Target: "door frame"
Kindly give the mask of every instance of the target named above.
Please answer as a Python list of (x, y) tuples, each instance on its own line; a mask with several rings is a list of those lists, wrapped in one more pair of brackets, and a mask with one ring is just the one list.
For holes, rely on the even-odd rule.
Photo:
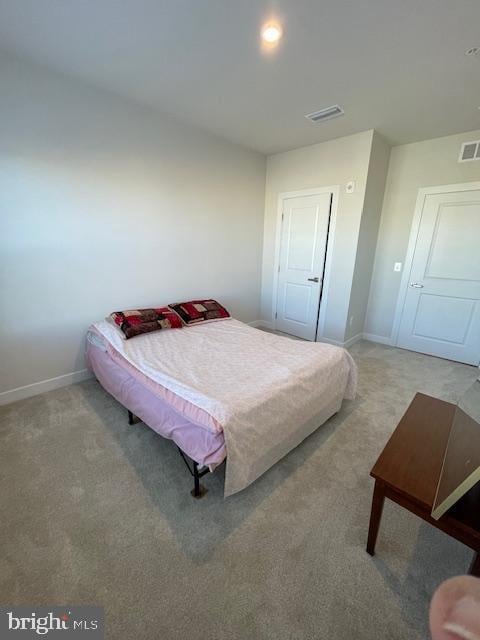
[(414, 213), (410, 231), (408, 246), (396, 306), (392, 334), (393, 344), (397, 346), (401, 321), (403, 314), (406, 299), (416, 245), (420, 228), (421, 218), (426, 198), (428, 195), (443, 194), (460, 191), (480, 190), (480, 181), (427, 187), (420, 188), (418, 191)]
[(328, 297), (332, 261), (333, 257), (334, 243), (340, 185), (320, 187), (278, 193), (275, 238), (274, 264), (272, 301), (272, 325), (275, 330), (277, 325), (276, 318), (278, 295), (278, 277), (280, 261), (282, 226), (283, 200), (291, 198), (318, 195), (329, 193), (332, 195), (332, 200), (325, 258), (324, 275), (321, 292), (320, 305), (317, 323), (316, 342), (323, 336), (326, 317), (326, 306), (325, 302)]

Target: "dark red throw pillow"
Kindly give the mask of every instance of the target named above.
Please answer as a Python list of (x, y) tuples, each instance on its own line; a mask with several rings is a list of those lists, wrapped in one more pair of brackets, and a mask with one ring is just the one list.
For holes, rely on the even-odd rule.
[(192, 325), (204, 322), (226, 319), (231, 317), (229, 312), (219, 303), (211, 298), (204, 300), (194, 300), (180, 303), (170, 304), (169, 307), (175, 311), (181, 318), (186, 325)]
[(119, 328), (127, 339), (143, 334), (164, 329), (182, 328), (182, 322), (180, 317), (168, 307), (120, 311), (111, 313), (110, 318)]

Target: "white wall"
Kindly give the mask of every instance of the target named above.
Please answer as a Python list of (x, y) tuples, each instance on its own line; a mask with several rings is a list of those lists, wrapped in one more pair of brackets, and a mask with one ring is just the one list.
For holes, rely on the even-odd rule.
[(374, 132), (369, 162), (364, 204), (359, 233), (357, 250), (353, 275), (353, 279), (345, 340), (353, 338), (363, 333), (368, 301), (376, 247), (381, 216), (390, 152), (390, 147), (378, 133)]
[(404, 263), (417, 196), (419, 188), (480, 180), (480, 162), (462, 163), (457, 162), (461, 144), (465, 141), (480, 139), (480, 130), (462, 134), (450, 136), (394, 147), (391, 152), (386, 188), (376, 252), (365, 331), (369, 334), (390, 340), (392, 336), (393, 322), (402, 273), (393, 272), (394, 261)]
[(248, 322), (259, 318), (260, 284), (265, 175), (265, 158), (115, 96), (23, 62), (4, 57), (0, 59), (1, 94), (0, 113), (0, 392), (84, 369), (84, 336), (89, 324), (115, 309), (162, 304), (195, 296), (212, 296), (220, 300), (239, 318)]
[[(339, 342), (344, 341), (361, 217), (363, 208), (373, 131), (367, 131), (361, 133), (267, 157), (267, 172), (266, 183), (261, 318), (267, 322), (273, 322), (272, 311), (275, 245), (278, 199), (279, 193), (319, 187), (340, 186), (338, 212), (334, 237), (334, 251), (326, 313), (325, 331), (322, 337)], [(354, 194), (346, 194), (346, 183), (355, 180), (356, 186)]]

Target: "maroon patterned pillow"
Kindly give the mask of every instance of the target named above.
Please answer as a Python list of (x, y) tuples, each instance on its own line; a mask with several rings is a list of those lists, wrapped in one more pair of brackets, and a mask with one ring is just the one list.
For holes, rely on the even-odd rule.
[(170, 304), (169, 307), (175, 311), (181, 318), (186, 325), (192, 325), (205, 322), (230, 318), (230, 313), (219, 303), (211, 298), (204, 300), (194, 300), (180, 303)]
[(163, 329), (182, 328), (183, 324), (179, 316), (168, 307), (120, 311), (111, 313), (110, 318), (121, 331), (127, 339), (143, 334)]

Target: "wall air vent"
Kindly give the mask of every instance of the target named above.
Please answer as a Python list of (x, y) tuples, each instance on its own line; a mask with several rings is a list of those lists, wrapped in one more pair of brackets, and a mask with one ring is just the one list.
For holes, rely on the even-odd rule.
[(314, 122), (318, 122), (328, 120), (340, 116), (344, 114), (344, 110), (338, 105), (332, 105), (334, 106), (327, 107), (315, 112), (306, 115), (305, 117), (310, 120)]
[(462, 144), (459, 157), (458, 162), (465, 162), (469, 161), (480, 160), (480, 140), (478, 141), (466, 142)]

